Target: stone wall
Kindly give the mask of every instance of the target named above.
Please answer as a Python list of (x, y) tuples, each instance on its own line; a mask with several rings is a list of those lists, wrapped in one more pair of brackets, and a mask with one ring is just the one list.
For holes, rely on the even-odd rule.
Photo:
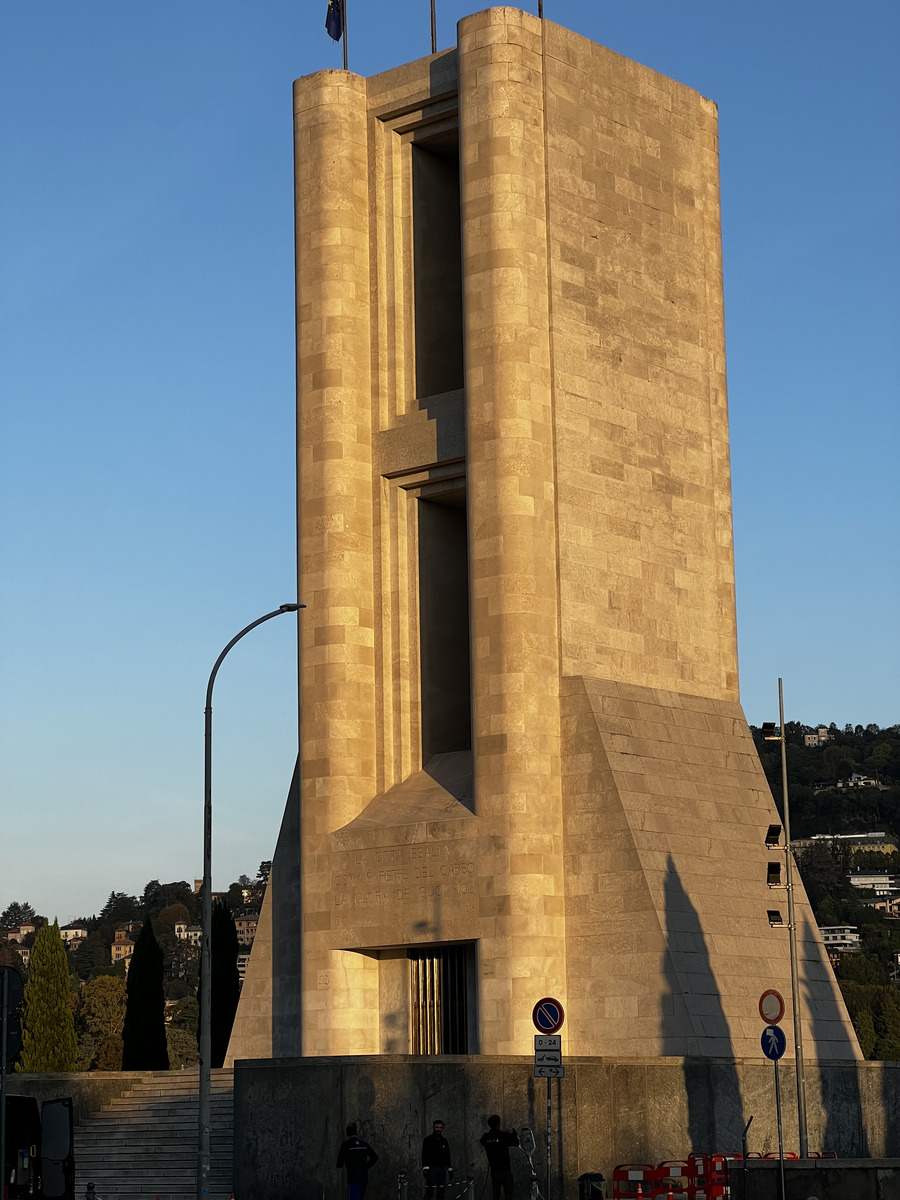
[[(487, 1173), (479, 1139), (490, 1113), (499, 1112), (504, 1128), (533, 1128), (542, 1160), (546, 1135), (546, 1083), (533, 1078), (532, 1062), (519, 1058), (451, 1058), (444, 1060), (388, 1056), (347, 1059), (282, 1059), (235, 1064), (235, 1187), (242, 1200), (294, 1200), (298, 1196), (340, 1196), (340, 1177), (333, 1165), (346, 1123), (355, 1121), (381, 1157), (372, 1174), (372, 1194), (389, 1194), (399, 1170), (407, 1170), (417, 1196), (421, 1140), (435, 1118), (443, 1119), (457, 1175), (474, 1169), (477, 1196)], [(742, 1127), (752, 1115), (749, 1149), (762, 1153), (777, 1149), (772, 1066), (757, 1061), (667, 1059), (639, 1061), (567, 1060), (565, 1079), (551, 1083), (555, 1196), (575, 1200), (579, 1174), (599, 1170), (609, 1180), (617, 1163), (680, 1159), (690, 1152), (740, 1150)], [(809, 1064), (807, 1078), (810, 1150), (834, 1150), (841, 1158), (900, 1156), (900, 1063)], [(797, 1148), (795, 1086), (792, 1068), (781, 1066), (786, 1151)], [(528, 1177), (526, 1159), (516, 1153), (513, 1170), (524, 1195)]]
[(105, 1105), (117, 1097), (123, 1095), (143, 1079), (150, 1078), (151, 1072), (100, 1072), (39, 1074), (11, 1073), (7, 1078), (8, 1094), (12, 1096), (33, 1096), (40, 1102), (68, 1097), (73, 1100), (74, 1117), (77, 1122), (97, 1112)]

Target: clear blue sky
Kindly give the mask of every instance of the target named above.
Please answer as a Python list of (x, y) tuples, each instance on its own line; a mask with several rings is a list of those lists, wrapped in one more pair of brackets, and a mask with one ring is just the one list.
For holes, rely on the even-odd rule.
[[(299, 75), (340, 63), (340, 49), (324, 34), (325, 0), (6, 0), (0, 8), (0, 572), (0, 786), (0, 909), (16, 898), (61, 921), (98, 911), (110, 890), (139, 891), (148, 879), (191, 879), (200, 873), (203, 699), (207, 675), (220, 648), (247, 622), (294, 596), (293, 339), (291, 83)], [(776, 716), (776, 678), (784, 675), (789, 719), (889, 724), (900, 721), (898, 702), (898, 61), (900, 10), (894, 0), (727, 4), (710, 0), (546, 1), (545, 15), (710, 95), (719, 104), (737, 573), (743, 701), (752, 723)], [(228, 659), (216, 689), (216, 887), (270, 858), (295, 755), (295, 629), (285, 616), (252, 633)], [(428, 0), (350, 0), (350, 68), (368, 75), (430, 51)], [(439, 47), (452, 46), (465, 3), (438, 0)]]

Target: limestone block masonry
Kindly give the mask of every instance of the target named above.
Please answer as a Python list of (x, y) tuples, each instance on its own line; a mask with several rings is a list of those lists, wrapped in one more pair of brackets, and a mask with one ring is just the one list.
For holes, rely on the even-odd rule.
[[(563, 1051), (575, 1056), (759, 1058), (758, 996), (771, 986), (791, 995), (787, 932), (766, 919), (785, 899), (766, 887), (765, 827), (779, 821), (739, 704), (725, 371), (716, 105), (695, 92), (549, 21), (501, 6), (462, 19), (457, 48), (368, 78), (329, 69), (295, 82), (298, 440), (300, 652), (300, 757), (228, 1058), (415, 1053), (423, 1022), (454, 1023), (454, 1049), (472, 1055), (528, 1055), (534, 1000), (554, 994), (567, 1006)], [(856, 1060), (859, 1049), (803, 892), (798, 903), (804, 1029), (810, 1058)], [(455, 993), (414, 991), (414, 965), (425, 952), (460, 951), (465, 979)]]

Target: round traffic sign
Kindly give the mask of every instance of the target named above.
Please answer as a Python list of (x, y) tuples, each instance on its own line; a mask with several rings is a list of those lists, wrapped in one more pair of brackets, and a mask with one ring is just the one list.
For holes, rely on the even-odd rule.
[(776, 1061), (784, 1055), (786, 1046), (786, 1037), (784, 1031), (778, 1026), (770, 1023), (761, 1035), (761, 1045), (764, 1055), (771, 1060)]
[(785, 1010), (785, 1003), (783, 998), (777, 990), (769, 989), (762, 994), (759, 1001), (759, 1012), (761, 1017), (767, 1024), (776, 1025), (782, 1020)]
[(562, 1027), (565, 1017), (563, 1006), (559, 1001), (551, 997), (547, 997), (538, 1001), (533, 1008), (532, 1018), (534, 1026), (541, 1033), (549, 1034), (555, 1033)]

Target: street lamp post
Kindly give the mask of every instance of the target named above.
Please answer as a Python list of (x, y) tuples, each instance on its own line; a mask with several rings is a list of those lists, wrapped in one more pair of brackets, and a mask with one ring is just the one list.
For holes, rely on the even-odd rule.
[(211, 876), (212, 840), (212, 695), (215, 678), (223, 660), (236, 643), (257, 626), (280, 615), (297, 611), (307, 606), (295, 603), (285, 604), (247, 625), (227, 644), (218, 657), (210, 673), (206, 694), (204, 744), (204, 818), (200, 1002), (197, 1198), (203, 1200), (210, 1195), (210, 1148), (211, 1020), (211, 930), (212, 908)]
[(783, 682), (779, 676), (778, 682), (779, 704), (779, 726), (776, 732), (772, 723), (763, 723), (763, 739), (781, 741), (781, 757), (783, 813), (785, 841), (785, 887), (787, 900), (793, 1024), (794, 1028), (796, 1081), (800, 1159), (808, 1158), (806, 1095), (801, 1017), (796, 920), (795, 915), (793, 874), (794, 865), (791, 844), (786, 745), (783, 700)]

